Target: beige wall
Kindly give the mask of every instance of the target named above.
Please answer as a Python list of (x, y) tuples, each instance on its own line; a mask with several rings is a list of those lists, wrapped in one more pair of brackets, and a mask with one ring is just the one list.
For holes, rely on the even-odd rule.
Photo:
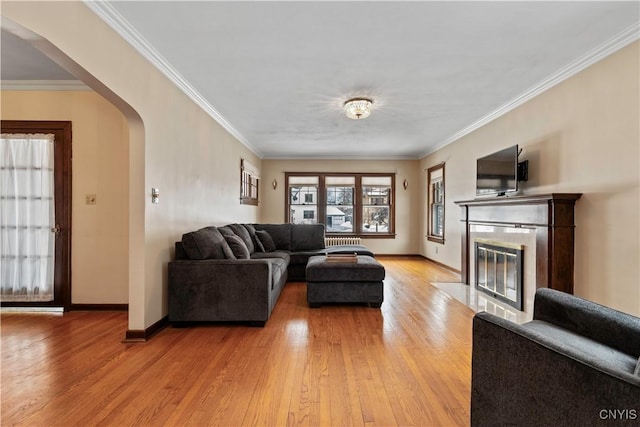
[[(460, 211), (453, 201), (473, 199), (475, 191), (475, 162), (477, 158), (513, 144), (519, 144), (523, 151), (521, 160), (529, 159), (529, 181), (522, 186), (522, 193), (580, 192), (584, 194), (576, 206), (575, 294), (632, 314), (640, 315), (640, 249), (640, 201), (639, 197), (640, 135), (639, 43), (636, 42), (590, 67), (487, 125), (421, 160), (421, 170), (446, 160), (446, 242), (444, 246), (422, 240), (422, 255), (460, 269)], [(427, 218), (423, 214), (421, 227), (426, 230)]]
[[(1, 116), (3, 120), (51, 120), (72, 122), (72, 256), (71, 263), (72, 291), (71, 302), (75, 304), (84, 303), (95, 304), (128, 303), (128, 128), (124, 117), (114, 106), (92, 91), (78, 92), (4, 91), (0, 94), (1, 102)], [(97, 194), (96, 205), (85, 205), (85, 194)]]
[[(150, 326), (167, 315), (167, 264), (171, 260), (173, 244), (183, 233), (206, 225), (230, 222), (253, 222), (258, 220), (258, 208), (239, 204), (240, 158), (246, 158), (259, 167), (261, 163), (259, 158), (227, 132), (81, 2), (2, 2), (2, 17), (44, 38), (33, 42), (61, 62), (89, 86), (118, 106), (129, 122), (129, 249), (128, 254), (129, 330), (141, 330)], [(160, 204), (151, 204), (150, 193), (153, 186), (160, 189)]]
[[(418, 196), (419, 191), (417, 170), (418, 166), (418, 160), (267, 160), (263, 160), (262, 164), (261, 185), (261, 222), (282, 223), (285, 219), (285, 201), (284, 172), (354, 172), (371, 173), (375, 172), (396, 173), (396, 239), (367, 239), (365, 243), (376, 254), (417, 254), (419, 250), (420, 239), (419, 230), (419, 206), (412, 203)], [(275, 178), (279, 186), (274, 191), (271, 184)], [(402, 183), (406, 179), (409, 185), (405, 192)]]

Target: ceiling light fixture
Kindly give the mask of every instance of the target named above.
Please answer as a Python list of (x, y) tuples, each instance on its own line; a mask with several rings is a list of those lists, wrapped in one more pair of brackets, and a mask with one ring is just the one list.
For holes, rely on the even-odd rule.
[(355, 120), (367, 118), (371, 113), (373, 102), (372, 100), (365, 98), (353, 98), (348, 100), (344, 104), (344, 109), (347, 116), (348, 117)]

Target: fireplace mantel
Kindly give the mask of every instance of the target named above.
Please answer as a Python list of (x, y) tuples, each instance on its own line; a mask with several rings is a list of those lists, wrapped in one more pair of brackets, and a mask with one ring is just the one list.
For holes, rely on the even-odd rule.
[(470, 250), (470, 231), (473, 224), (521, 228), (519, 227), (536, 228), (536, 287), (547, 287), (573, 294), (574, 246), (574, 203), (581, 197), (582, 193), (553, 193), (540, 195), (524, 195), (508, 197), (484, 198), (454, 202), (461, 207), (461, 221), (464, 228), (462, 234), (462, 250), (461, 277), (463, 283), (469, 284), (471, 255)]

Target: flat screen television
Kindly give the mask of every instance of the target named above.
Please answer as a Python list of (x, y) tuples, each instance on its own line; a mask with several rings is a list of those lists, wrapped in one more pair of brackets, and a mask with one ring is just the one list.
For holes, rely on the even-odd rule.
[(516, 192), (518, 189), (518, 145), (514, 145), (484, 157), (477, 159), (476, 196), (482, 196), (493, 195), (502, 196), (509, 192)]

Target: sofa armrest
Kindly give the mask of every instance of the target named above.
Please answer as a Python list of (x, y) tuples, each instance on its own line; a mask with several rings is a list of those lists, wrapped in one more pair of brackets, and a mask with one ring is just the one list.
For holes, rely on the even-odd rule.
[[(523, 325), (519, 325), (485, 312), (474, 315), (473, 323), (471, 426), (511, 425), (526, 426), (557, 425), (610, 425), (610, 420), (601, 418), (603, 410), (626, 410), (640, 415), (640, 379), (630, 374), (613, 375), (583, 360), (579, 360), (569, 347), (564, 348), (561, 342), (550, 340)], [(635, 420), (615, 425), (633, 425)]]
[(269, 295), (272, 285), (271, 264), (266, 260), (243, 260), (210, 259), (193, 261), (187, 260), (169, 262), (169, 284), (168, 288), (169, 310), (169, 321), (266, 321), (269, 317)]
[(540, 288), (535, 294), (533, 319), (548, 322), (604, 344), (636, 357), (640, 356), (640, 339), (631, 339), (631, 337), (640, 337), (640, 318), (559, 291), (547, 288)]

